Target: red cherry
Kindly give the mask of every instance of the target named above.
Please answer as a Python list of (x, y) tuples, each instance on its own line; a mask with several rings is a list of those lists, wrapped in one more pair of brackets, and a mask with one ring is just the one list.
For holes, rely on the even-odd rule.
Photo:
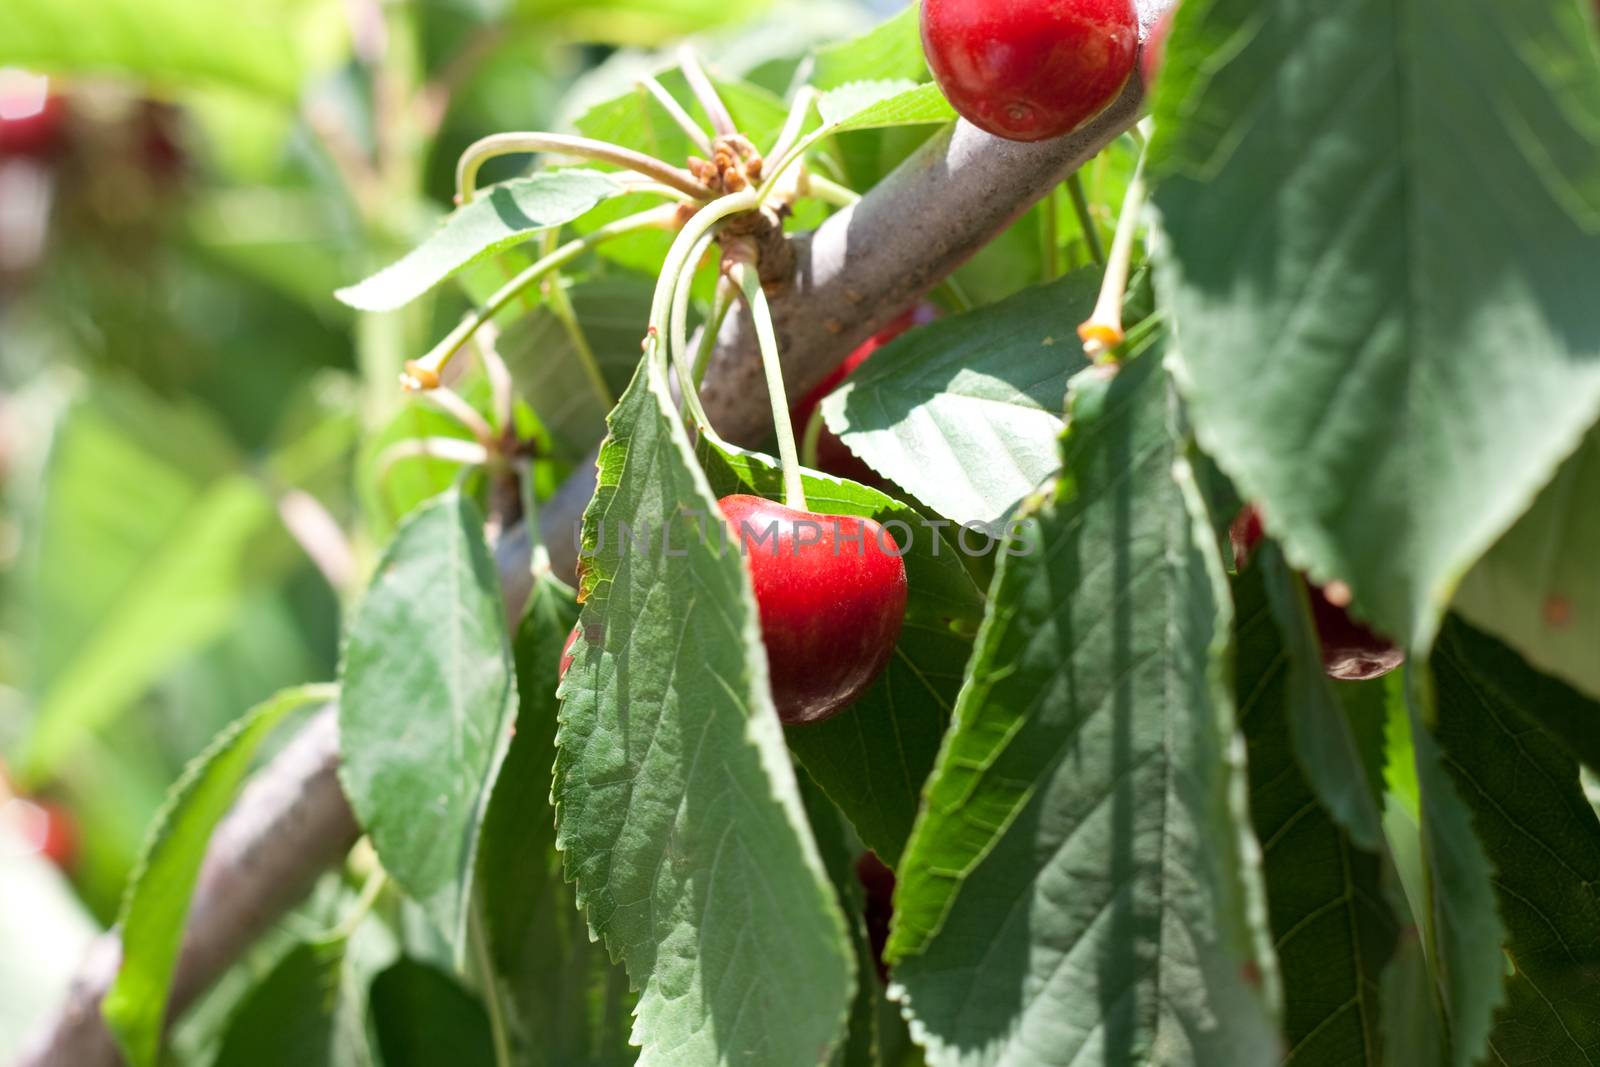
[(855, 864), (855, 874), (865, 893), (864, 917), (874, 960), (880, 980), (887, 983), (888, 969), (883, 960), (883, 953), (888, 937), (893, 911), (892, 900), (896, 882), (894, 871), (873, 852), (867, 850), (858, 857)]
[(0, 821), (22, 837), (29, 852), (44, 856), (65, 872), (71, 869), (77, 854), (77, 832), (73, 816), (62, 806), (50, 801), (7, 794), (0, 802)]
[(0, 86), (0, 158), (13, 157), (45, 158), (51, 156), (63, 145), (66, 107), (61, 97), (51, 96), (39, 101), (23, 101), (4, 95), (5, 89)]
[(771, 690), (780, 720), (790, 725), (819, 721), (835, 714), (857, 699), (882, 671), (893, 652), (905, 610), (907, 583), (899, 546), (891, 534), (873, 520), (800, 511), (753, 495), (730, 495), (718, 503), (751, 574), (769, 666)]
[[(1393, 643), (1352, 618), (1346, 609), (1329, 598), (1325, 587), (1315, 586), (1302, 577), (1308, 591), (1314, 621), (1320, 642), (1323, 665), (1328, 676), (1337, 680), (1367, 680), (1387, 674), (1404, 662), (1404, 652)], [(1265, 533), (1259, 510), (1253, 505), (1246, 505), (1231, 522), (1229, 534), (1237, 569), (1243, 570)]]
[(1321, 644), (1323, 665), (1329, 677), (1339, 680), (1360, 681), (1380, 677), (1400, 666), (1405, 658), (1401, 649), (1351, 617), (1346, 609), (1335, 604), (1329, 599), (1324, 588), (1308, 584), (1313, 617)]
[(1035, 141), (1066, 134), (1111, 103), (1132, 72), (1139, 44), (1138, 20), (1131, 0), (926, 0), (921, 7), (921, 36), (928, 63), (940, 87), (957, 112), (973, 124), (997, 136), (1016, 141)]
[[(850, 353), (828, 376), (791, 408), (791, 418), (797, 432), (804, 432), (820, 403), (878, 349), (893, 340), (912, 327), (930, 322), (937, 316), (937, 308), (924, 302), (909, 309)], [(874, 487), (883, 487), (885, 481), (824, 425), (817, 439), (816, 454), (816, 469)]]
[(71, 868), (77, 856), (77, 831), (72, 815), (61, 805), (48, 801), (35, 801), (45, 816), (43, 833), (39, 845), (40, 852), (59, 868), (65, 871)]

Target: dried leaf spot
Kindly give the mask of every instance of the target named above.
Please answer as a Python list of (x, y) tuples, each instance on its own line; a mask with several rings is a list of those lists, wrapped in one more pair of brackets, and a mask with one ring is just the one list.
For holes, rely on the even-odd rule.
[(1546, 599), (1542, 607), (1542, 615), (1545, 625), (1553, 629), (1561, 629), (1569, 627), (1573, 623), (1574, 613), (1573, 605), (1568, 598), (1558, 595), (1552, 595)]

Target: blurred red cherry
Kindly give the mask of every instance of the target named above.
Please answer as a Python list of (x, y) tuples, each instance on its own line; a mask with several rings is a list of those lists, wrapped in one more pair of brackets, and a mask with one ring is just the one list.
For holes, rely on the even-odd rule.
[[(1313, 618), (1320, 642), (1323, 665), (1328, 676), (1337, 680), (1366, 680), (1386, 675), (1404, 662), (1404, 653), (1395, 643), (1379, 635), (1350, 616), (1345, 606), (1330, 599), (1327, 588), (1314, 585), (1302, 577), (1308, 591)], [(1236, 568), (1243, 571), (1265, 534), (1260, 512), (1254, 505), (1246, 505), (1234, 519), (1229, 532)]]
[(64, 144), (66, 105), (62, 97), (50, 94), (48, 77), (14, 69), (0, 71), (0, 158), (11, 157), (45, 158), (55, 154)]
[[(791, 407), (791, 418), (797, 433), (804, 433), (820, 403), (840, 385), (876, 351), (913, 327), (931, 322), (938, 314), (937, 308), (927, 303), (918, 303), (855, 349), (820, 383)], [(887, 483), (853, 452), (824, 424), (821, 428), (816, 447), (816, 470), (878, 488)]]

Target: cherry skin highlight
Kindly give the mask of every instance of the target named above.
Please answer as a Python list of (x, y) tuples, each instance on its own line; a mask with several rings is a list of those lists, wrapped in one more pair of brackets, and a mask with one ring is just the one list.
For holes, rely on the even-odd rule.
[[(1346, 609), (1330, 600), (1325, 590), (1302, 577), (1308, 590), (1314, 623), (1318, 634), (1324, 671), (1335, 680), (1366, 680), (1386, 675), (1404, 662), (1404, 653), (1398, 646), (1352, 618)], [(1259, 510), (1253, 505), (1247, 505), (1236, 517), (1230, 527), (1230, 539), (1237, 568), (1242, 570), (1265, 535)]]
[(1014, 141), (1037, 141), (1066, 134), (1111, 103), (1133, 71), (1139, 40), (1137, 15), (1130, 0), (926, 0), (921, 7), (921, 34), (925, 54), (938, 85), (957, 112), (974, 125), (994, 135)]
[[(933, 305), (924, 303), (909, 309), (851, 352), (828, 376), (791, 408), (791, 418), (797, 433), (803, 432), (823, 400), (838, 387), (877, 350), (915, 326), (931, 322), (939, 313)], [(853, 452), (824, 424), (817, 439), (816, 452), (816, 470), (882, 489), (887, 482)]]
[(780, 720), (790, 726), (827, 719), (860, 697), (886, 666), (899, 635), (906, 604), (907, 584), (899, 547), (891, 534), (873, 520), (800, 511), (753, 495), (731, 495), (718, 502), (730, 530), (729, 545), (737, 545), (751, 576), (768, 661), (771, 690)]

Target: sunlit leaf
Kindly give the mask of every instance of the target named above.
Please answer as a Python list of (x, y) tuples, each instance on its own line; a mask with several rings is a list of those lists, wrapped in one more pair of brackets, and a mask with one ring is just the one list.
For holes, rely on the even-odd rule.
[(498, 573), (483, 538), (483, 518), (472, 500), (452, 491), (414, 512), (396, 533), (349, 625), (341, 668), (340, 777), (358, 820), (371, 839), (386, 870), (417, 901), (453, 946), (462, 947), (479, 827), (508, 744), (517, 698)]
[(1600, 259), (1600, 228), (1574, 217), (1600, 200), (1600, 58), (1577, 0), (1530, 0), (1510, 8), (1490, 0), (1361, 1), (1332, 7), (1312, 1), (1201, 0), (1181, 6), (1167, 48), (1156, 113), (1160, 281), (1178, 327), (1184, 382), (1199, 440), (1263, 513), (1293, 564), (1352, 587), (1356, 612), (1417, 647), (1427, 646), (1460, 575), (1509, 527), (1600, 415), (1600, 307), (1593, 298), (1591, 265)]
[(1092, 309), (1098, 288), (1098, 271), (1087, 270), (970, 313), (943, 318), (908, 332), (877, 352), (824, 401), (822, 410), (829, 427), (870, 465), (942, 515), (961, 523), (997, 526), (1060, 466), (1058, 441), (1068, 378), (1087, 364), (1072, 326)]
[(1271, 1009), (1276, 985), (1231, 699), (1222, 671), (1231, 608), (1216, 546), (1182, 455), (1183, 435), (1158, 348), (1128, 361), (1114, 376), (1093, 368), (1074, 378), (1060, 483), (1033, 509), (1002, 557), (973, 663), (900, 873), (890, 954), (913, 1027), (932, 1065), (1027, 1063), (1269, 1065), (1281, 1056)]
[(356, 284), (336, 291), (340, 301), (365, 311), (389, 311), (407, 304), (468, 264), (523, 241), (544, 230), (570, 223), (607, 199), (623, 192), (621, 184), (601, 171), (573, 168), (541, 172), (478, 190), (471, 201), (448, 215), (434, 233), (396, 262)]
[[(584, 542), (593, 555), (582, 562), (583, 636), (563, 685), (556, 781), (560, 848), (595, 933), (623, 960), (640, 995), (633, 1035), (645, 1065), (733, 1063), (812, 1067), (841, 1039), (855, 979), (843, 922), (807, 827), (770, 694), (750, 581), (739, 556), (723, 550), (710, 523), (719, 522), (713, 498), (674, 413), (660, 368), (646, 365), (613, 411), (600, 459), (599, 489), (585, 517)], [(621, 544), (621, 525), (650, 531), (632, 546)]]

